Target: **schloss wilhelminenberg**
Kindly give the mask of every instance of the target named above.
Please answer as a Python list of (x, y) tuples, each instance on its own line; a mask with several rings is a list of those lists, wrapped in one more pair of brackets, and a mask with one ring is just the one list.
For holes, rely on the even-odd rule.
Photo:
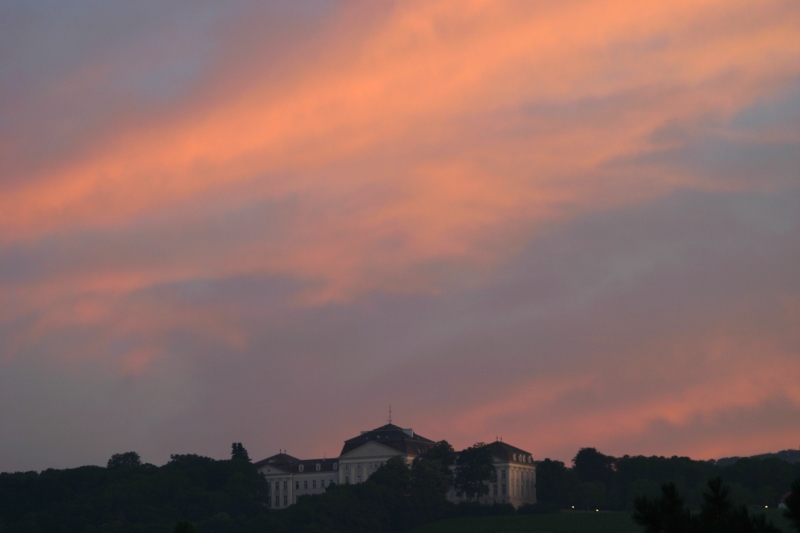
[[(308, 459), (299, 459), (282, 452), (257, 462), (255, 466), (268, 480), (270, 488), (270, 507), (283, 508), (297, 502), (297, 498), (304, 495), (322, 494), (327, 486), (334, 484), (362, 483), (391, 457), (402, 457), (408, 464), (431, 448), (435, 442), (408, 429), (390, 423), (369, 431), (362, 431), (359, 436), (346, 440), (338, 458)], [(495, 503), (510, 504), (516, 507), (536, 503), (536, 469), (531, 453), (498, 440), (487, 445), (491, 451), (498, 480), (490, 485), (488, 494), (480, 499), (484, 503), (491, 504)], [(448, 493), (448, 499), (456, 503), (466, 498), (452, 488)]]

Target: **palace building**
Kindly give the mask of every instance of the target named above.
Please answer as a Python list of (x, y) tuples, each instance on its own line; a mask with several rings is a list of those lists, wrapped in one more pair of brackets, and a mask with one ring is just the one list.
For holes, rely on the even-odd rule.
[[(299, 496), (323, 493), (327, 487), (333, 484), (362, 483), (391, 457), (400, 457), (408, 464), (431, 448), (435, 442), (415, 433), (412, 429), (405, 429), (390, 423), (370, 431), (362, 431), (359, 436), (346, 440), (338, 458), (299, 459), (282, 452), (254, 464), (268, 481), (270, 489), (270, 507), (283, 508), (296, 503)], [(489, 444), (498, 480), (489, 486), (489, 493), (480, 499), (484, 503), (508, 503), (517, 506), (536, 503), (536, 468), (531, 453), (498, 440)], [(452, 488), (447, 497), (452, 501), (457, 502), (466, 499)]]

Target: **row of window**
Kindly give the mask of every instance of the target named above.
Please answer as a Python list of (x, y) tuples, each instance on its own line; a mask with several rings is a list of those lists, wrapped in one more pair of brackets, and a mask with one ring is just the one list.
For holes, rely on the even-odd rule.
[[(316, 489), (319, 481), (319, 488), (325, 488), (325, 479), (318, 480), (314, 479), (311, 482), (311, 488)], [(281, 488), (281, 481), (275, 481), (275, 491), (276, 495), (280, 492)], [(303, 480), (303, 489), (309, 489), (309, 480)], [(286, 492), (288, 491), (288, 481), (283, 481), (283, 491)], [(295, 484), (295, 490), (300, 490), (300, 481), (296, 479)], [(328, 482), (328, 486), (333, 485), (335, 480), (329, 478)]]
[[(311, 488), (316, 490), (317, 486), (317, 479), (312, 479), (311, 482)], [(309, 480), (303, 480), (303, 489), (305, 490), (309, 489)], [(319, 482), (319, 487), (324, 489), (325, 485), (325, 479), (320, 479)], [(295, 481), (295, 489), (298, 490), (300, 489), (300, 481)], [(328, 482), (328, 486), (334, 485), (334, 480), (329, 478)]]
[[(321, 472), (321, 464), (317, 463), (315, 466), (315, 470), (319, 472), (320, 470)], [(302, 473), (303, 471), (304, 473), (304, 465), (299, 465), (298, 467), (298, 471)], [(338, 463), (334, 463), (333, 466), (333, 470), (338, 470)]]
[[(363, 468), (368, 469), (376, 469), (385, 463), (381, 462), (373, 462), (371, 463), (363, 463)], [(354, 469), (362, 469), (362, 463), (357, 463), (352, 465)], [(345, 470), (350, 470), (350, 464), (345, 464)]]

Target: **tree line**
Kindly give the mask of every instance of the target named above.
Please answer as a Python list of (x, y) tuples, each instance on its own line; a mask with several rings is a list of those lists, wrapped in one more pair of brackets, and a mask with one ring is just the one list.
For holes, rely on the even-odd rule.
[(671, 482), (682, 495), (688, 508), (699, 509), (703, 504), (708, 481), (718, 477), (728, 486), (732, 497), (741, 504), (775, 507), (794, 481), (800, 477), (800, 462), (790, 463), (778, 457), (754, 458), (743, 458), (731, 463), (720, 465), (713, 461), (701, 461), (683, 457), (630, 456), (616, 457), (605, 455), (593, 448), (581, 448), (569, 467), (562, 462), (546, 459), (537, 463), (537, 497), (539, 502), (561, 508), (623, 510), (632, 510), (637, 496), (659, 497), (663, 484)]
[[(679, 529), (688, 525), (702, 527), (708, 505), (709, 479), (719, 478), (720, 490), (724, 489), (726, 501), (775, 505), (781, 494), (789, 491), (792, 480), (800, 479), (800, 464), (793, 465), (779, 459), (743, 460), (727, 466), (684, 458), (605, 456), (593, 448), (581, 448), (569, 468), (562, 462), (546, 459), (537, 464), (538, 503), (515, 511), (510, 505), (479, 505), (495, 472), (485, 446), (481, 442), (458, 454), (443, 440), (408, 465), (401, 459), (389, 460), (362, 484), (330, 486), (324, 494), (299, 497), (297, 504), (281, 510), (269, 509), (269, 484), (255, 468), (241, 443), (233, 443), (230, 460), (217, 460), (196, 455), (175, 455), (162, 467), (142, 463), (135, 451), (113, 455), (105, 467), (89, 466), (72, 469), (0, 474), (0, 533), (57, 532), (119, 533), (340, 532), (403, 531), (441, 518), (495, 514), (555, 512), (575, 508), (630, 510), (647, 531), (717, 531), (712, 529)], [(470, 500), (456, 506), (446, 500), (451, 486)], [(731, 503), (720, 522), (742, 514), (741, 507)], [(800, 483), (795, 483), (793, 495), (796, 517), (800, 517)], [(740, 530), (771, 533), (770, 529)], [(759, 519), (748, 515), (751, 527)], [(681, 524), (678, 529), (667, 529), (672, 524)]]
[(105, 467), (87, 466), (72, 469), (0, 474), (0, 533), (54, 532), (121, 533), (166, 533), (177, 531), (186, 533), (311, 532), (343, 532), (400, 531), (452, 514), (446, 495), (455, 479), (449, 466), (455, 466), (459, 484), (473, 499), (480, 496), (482, 488), (476, 488), (476, 478), (485, 475), (485, 461), (492, 459), (477, 446), (462, 454), (458, 465), (452, 446), (442, 441), (408, 466), (402, 459), (391, 459), (362, 484), (331, 486), (324, 494), (300, 497), (297, 504), (283, 510), (270, 510), (269, 484), (253, 465), (242, 443), (232, 443), (231, 460), (217, 460), (196, 455), (172, 455), (170, 461), (161, 467), (142, 463), (138, 453), (130, 452), (112, 455)]

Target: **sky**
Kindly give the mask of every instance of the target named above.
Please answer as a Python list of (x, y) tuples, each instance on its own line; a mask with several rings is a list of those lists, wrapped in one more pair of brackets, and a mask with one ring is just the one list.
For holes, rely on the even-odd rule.
[(569, 461), (584, 446), (612, 455), (688, 455), (696, 460), (800, 448), (800, 4), (795, 0), (676, 0), (665, 3), (615, 0), (199, 1), (5, 0), (0, 7), (0, 472), (105, 464), (112, 454), (136, 450), (147, 463), (162, 464), (177, 452), (229, 458), (231, 442), (242, 442), (255, 461), (283, 450), (302, 458), (338, 456), (344, 440), (386, 423), (390, 404), (394, 423), (460, 448), (500, 438), (541, 458)]

